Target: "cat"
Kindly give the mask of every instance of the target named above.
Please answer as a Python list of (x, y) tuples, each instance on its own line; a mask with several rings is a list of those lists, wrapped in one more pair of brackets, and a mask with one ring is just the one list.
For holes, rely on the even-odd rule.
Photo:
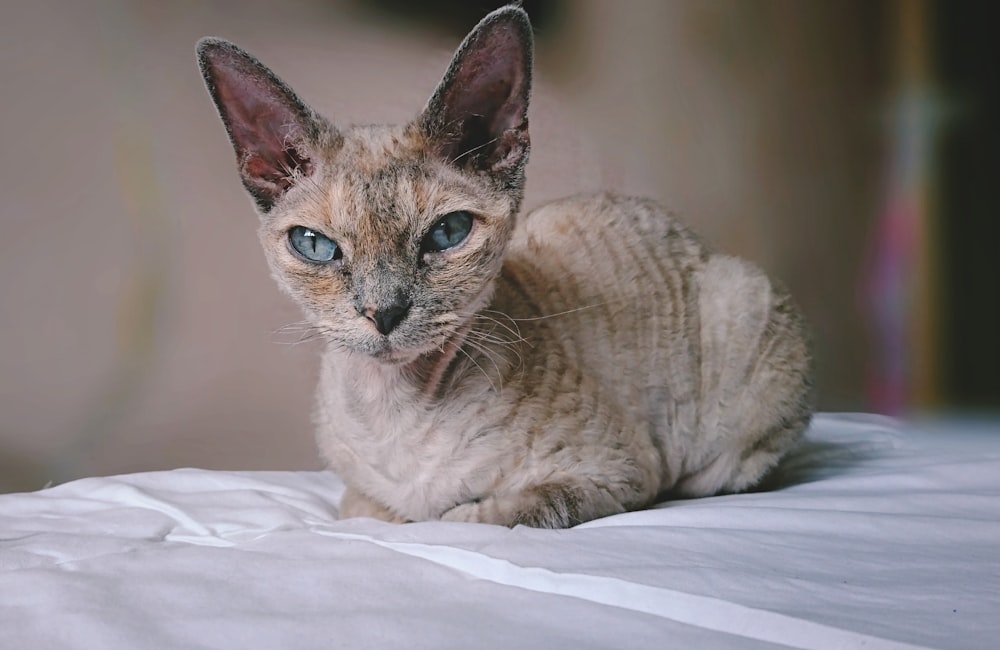
[(532, 76), (533, 34), (526, 12), (515, 5), (489, 13), (464, 40), (423, 111), (409, 125), (338, 128), (304, 104), (291, 88), (249, 54), (223, 39), (203, 38), (196, 48), (201, 72), (235, 150), (239, 174), (261, 217), (259, 235), (273, 276), (325, 341), (315, 414), (318, 448), (345, 485), (339, 515), (399, 522), (438, 520), (556, 528), (654, 505), (663, 498), (705, 496), (753, 489), (800, 436), (810, 421), (812, 364), (805, 321), (787, 293), (750, 263), (711, 251), (681, 223), (652, 201), (604, 193), (567, 198), (519, 215), (530, 143), (527, 116)]

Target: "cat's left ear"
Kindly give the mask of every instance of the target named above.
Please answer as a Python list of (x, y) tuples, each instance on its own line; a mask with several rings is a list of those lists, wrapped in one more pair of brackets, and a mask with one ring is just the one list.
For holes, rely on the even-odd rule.
[(266, 67), (249, 54), (235, 45), (221, 39), (205, 38), (199, 41), (197, 48), (198, 61), (206, 84), (229, 135), (236, 154), (240, 175), (244, 185), (263, 211), (269, 211), (274, 204), (291, 186), (296, 176), (311, 174), (312, 162), (306, 150), (311, 130), (315, 125), (315, 117), (294, 92)]
[(456, 166), (497, 176), (519, 185), (523, 180), (523, 170), (530, 146), (527, 113), (530, 95), (533, 46), (532, 29), (527, 15), (520, 7), (508, 6), (492, 12), (476, 26), (459, 47), (445, 75), (417, 122), (429, 136), (438, 154)]

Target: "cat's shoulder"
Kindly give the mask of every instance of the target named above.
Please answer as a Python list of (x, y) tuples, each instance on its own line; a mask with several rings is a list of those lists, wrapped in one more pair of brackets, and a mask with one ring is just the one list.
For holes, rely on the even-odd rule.
[(664, 207), (652, 199), (606, 190), (601, 190), (574, 194), (549, 201), (531, 210), (530, 214), (553, 214), (562, 213), (579, 214), (583, 213), (594, 214), (637, 214), (652, 212), (666, 215), (668, 211)]
[(522, 230), (526, 236), (539, 235), (564, 234), (572, 230), (595, 230), (604, 232), (633, 233), (641, 237), (672, 234), (701, 247), (697, 238), (676, 215), (654, 199), (611, 191), (597, 191), (576, 194), (547, 202), (529, 211), (522, 220)]

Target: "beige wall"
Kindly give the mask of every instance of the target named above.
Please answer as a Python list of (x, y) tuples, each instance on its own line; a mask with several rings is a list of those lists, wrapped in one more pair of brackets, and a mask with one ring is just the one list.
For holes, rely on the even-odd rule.
[[(231, 38), (262, 58), (320, 110), (346, 122), (407, 120), (421, 105), (443, 70), (458, 37), (400, 24), (383, 25), (347, 2), (171, 2), (42, 0), (4, 9), (0, 27), (0, 191), (0, 490), (28, 489), (81, 476), (193, 465), (220, 468), (317, 468), (309, 420), (317, 347), (281, 344), (292, 337), (273, 333), (299, 316), (271, 284), (255, 238), (256, 219), (233, 171), (232, 155), (196, 72), (193, 42), (206, 33)], [(528, 205), (574, 191), (607, 187), (653, 195), (671, 205), (721, 248), (752, 257), (790, 284), (818, 329), (824, 408), (862, 407), (863, 331), (854, 296), (877, 184), (877, 45), (858, 11), (865, 3), (588, 1), (567, 4), (565, 27), (541, 34), (532, 122), (534, 147), (529, 172)]]
[(560, 70), (583, 99), (602, 157), (615, 165), (604, 177), (605, 184), (656, 197), (675, 209), (719, 248), (754, 259), (790, 287), (816, 327), (821, 406), (828, 409), (863, 409), (866, 358), (865, 329), (859, 297), (869, 233), (878, 207), (883, 122), (887, 116), (881, 3), (789, 0), (630, 1), (623, 3), (587, 0), (587, 10), (576, 14), (576, 56), (559, 56)]

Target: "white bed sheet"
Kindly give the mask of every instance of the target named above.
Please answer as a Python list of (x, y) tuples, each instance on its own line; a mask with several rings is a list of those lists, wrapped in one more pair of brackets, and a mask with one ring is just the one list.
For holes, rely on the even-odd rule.
[(610, 517), (563, 531), (433, 522), (398, 526), (362, 519), (338, 521), (336, 507), (343, 487), (334, 475), (321, 472), (228, 472), (188, 469), (81, 480), (37, 492), (0, 496), (0, 648), (869, 648), (987, 648), (1000, 646), (1000, 430), (994, 425), (952, 424), (930, 431), (874, 416), (820, 415), (783, 470), (774, 491), (665, 503), (656, 509)]

